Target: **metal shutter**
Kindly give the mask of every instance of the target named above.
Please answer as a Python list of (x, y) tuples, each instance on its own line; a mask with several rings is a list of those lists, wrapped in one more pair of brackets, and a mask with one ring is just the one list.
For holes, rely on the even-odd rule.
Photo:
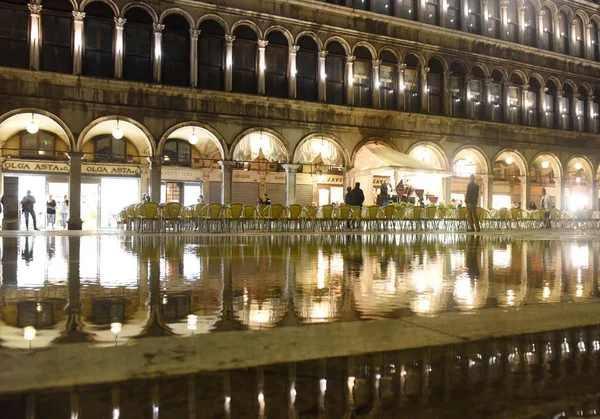
[(280, 204), (285, 205), (285, 184), (267, 183), (266, 187), (268, 188), (266, 192), (271, 200), (272, 204)]
[(240, 203), (244, 204), (253, 205), (257, 203), (257, 199), (259, 196), (259, 183), (255, 182), (234, 182), (232, 189), (232, 203)]
[(313, 185), (308, 185), (302, 184), (296, 186), (296, 204), (305, 205), (311, 205), (313, 196)]
[(211, 181), (210, 183), (209, 194), (209, 198), (208, 202), (211, 203), (221, 203), (221, 182), (219, 181)]

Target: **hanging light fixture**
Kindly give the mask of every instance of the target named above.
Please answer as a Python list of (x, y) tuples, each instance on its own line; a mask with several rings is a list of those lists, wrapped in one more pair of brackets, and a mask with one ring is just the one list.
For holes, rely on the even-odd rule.
[(550, 165), (548, 161), (544, 161), (541, 163), (541, 167), (545, 169), (547, 169), (549, 166)]
[(512, 157), (510, 156), (508, 156), (505, 160), (505, 162), (509, 165), (511, 165), (513, 162), (514, 161)]
[(191, 145), (193, 145), (197, 144), (199, 140), (197, 135), (195, 133), (195, 127), (191, 127), (193, 128), (193, 131), (191, 135), (189, 136), (188, 141)]
[(576, 162), (575, 165), (575, 169), (577, 170), (581, 170), (583, 166), (581, 162)]
[(32, 118), (30, 122), (26, 125), (26, 129), (28, 133), (32, 134), (36, 134), (38, 132), (39, 128), (37, 124), (34, 120), (34, 113), (32, 113)]
[(116, 126), (112, 133), (113, 138), (118, 139), (116, 140), (123, 138), (123, 132), (119, 127), (119, 121), (117, 118), (116, 122)]

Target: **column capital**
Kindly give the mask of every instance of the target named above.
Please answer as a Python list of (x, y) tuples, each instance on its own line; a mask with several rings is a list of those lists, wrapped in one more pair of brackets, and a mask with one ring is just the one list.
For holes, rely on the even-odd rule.
[(382, 61), (383, 60), (378, 59), (376, 60), (372, 60), (372, 63), (373, 67), (379, 67), (381, 65)]
[(72, 12), (75, 21), (83, 21), (85, 17), (86, 13), (84, 12), (74, 11)]
[(299, 51), (300, 47), (301, 46), (296, 45), (292, 45), (288, 47), (288, 50), (290, 54), (295, 54)]
[(291, 173), (298, 173), (298, 172), (302, 167), (302, 165), (300, 164), (283, 164), (282, 166), (285, 170), (286, 174)]
[(237, 163), (238, 162), (232, 161), (227, 161), (221, 160), (218, 162), (222, 170), (228, 172), (232, 172), (234, 169)]
[(572, 19), (574, 20), (571, 20), (570, 24), (573, 26), (575, 26), (577, 23), (577, 19)]
[(231, 35), (225, 35), (225, 40), (228, 45), (232, 45), (235, 40), (235, 36)]
[(557, 15), (552, 18), (554, 24), (556, 24), (560, 23), (562, 19), (560, 15)]
[(322, 58), (326, 58), (326, 57), (328, 53), (328, 51), (326, 50), (322, 50), (318, 52), (319, 57)]
[(593, 102), (595, 100), (595, 96), (591, 95), (593, 96), (588, 96), (588, 100), (589, 102)]
[(190, 32), (190, 36), (192, 40), (197, 40), (200, 33), (200, 30), (196, 29), (190, 29), (189, 32)]
[(576, 100), (580, 98), (581, 96), (581, 94), (577, 92), (573, 94), (573, 99)]
[(546, 13), (546, 11), (544, 10), (537, 10), (536, 13), (537, 17), (543, 17)]
[(485, 78), (485, 83), (488, 84), (494, 84), (495, 81), (494, 78), (487, 78), (486, 80)]
[(33, 4), (32, 3), (28, 4), (28, 6), (29, 9), (31, 14), (40, 14), (42, 9), (42, 5), (38, 4)]
[(421, 72), (421, 73), (426, 75), (426, 74), (430, 72), (430, 67), (422, 67)]
[(542, 87), (541, 90), (542, 93), (547, 93), (549, 89), (547, 88), (549, 87)]
[(464, 77), (464, 81), (468, 83), (469, 82), (473, 80), (473, 75), (471, 73), (467, 73)]
[(259, 40), (257, 41), (259, 49), (264, 49), (268, 45), (269, 41), (265, 40)]
[(114, 20), (116, 29), (117, 28), (123, 28), (127, 20), (128, 19), (123, 18), (119, 18), (115, 17)]
[(523, 4), (520, 4), (518, 8), (519, 12), (524, 13), (527, 11), (527, 5)]
[(452, 71), (448, 70), (444, 70), (446, 71), (443, 71), (443, 78), (445, 82), (447, 82), (452, 74), (453, 74)]
[(592, 29), (594, 25), (591, 23), (590, 23), (586, 25), (587, 29), (590, 30)]
[(557, 97), (562, 97), (564, 95), (565, 91), (563, 90), (557, 90), (556, 93)]
[(84, 153), (83, 152), (71, 151), (66, 153), (70, 161), (77, 161), (77, 160), (81, 161), (83, 157)]
[(154, 33), (162, 33), (165, 27), (165, 25), (163, 24), (154, 23), (153, 26)]
[(403, 72), (406, 68), (408, 66), (404, 63), (400, 63), (402, 64), (397, 64), (397, 67), (398, 71)]
[(528, 91), (530, 87), (530, 85), (529, 84), (526, 84), (522, 85), (522, 90), (524, 91)]
[(508, 1), (510, 0), (501, 0), (499, 4), (500, 4), (500, 7), (504, 9), (508, 8), (510, 2)]
[(346, 57), (346, 61), (347, 63), (351, 63), (355, 61), (356, 60), (356, 56), (352, 55), (347, 55)]

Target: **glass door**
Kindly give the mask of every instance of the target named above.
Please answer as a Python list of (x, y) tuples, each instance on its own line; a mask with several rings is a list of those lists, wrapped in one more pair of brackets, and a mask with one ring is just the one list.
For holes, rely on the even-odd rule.
[(99, 214), (99, 206), (100, 184), (94, 183), (96, 184), (81, 184), (81, 218), (83, 222), (83, 229), (89, 230), (98, 228)]

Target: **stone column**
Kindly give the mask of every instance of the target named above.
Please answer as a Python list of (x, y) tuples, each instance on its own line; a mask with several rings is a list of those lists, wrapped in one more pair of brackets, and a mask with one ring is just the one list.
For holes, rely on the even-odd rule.
[(563, 112), (561, 103), (564, 92), (563, 90), (557, 90), (556, 94), (555, 103), (555, 121), (557, 116), (558, 118), (558, 123), (556, 126), (560, 129), (564, 129), (564, 123), (562, 114)]
[(40, 14), (42, 9), (42, 5), (30, 3), (28, 6), (30, 13), (30, 48), (29, 50), (30, 54), (29, 65), (32, 70), (40, 70), (41, 35), (41, 23)]
[(529, 204), (530, 188), (531, 184), (528, 176), (519, 176), (519, 179), (521, 184), (521, 188), (520, 192), (522, 207), (526, 209), (528, 202)]
[(123, 59), (124, 45), (123, 32), (126, 19), (114, 17), (115, 25), (115, 51), (114, 74), (116, 79), (122, 79), (123, 69)]
[(486, 1), (482, 1), (482, 23), (481, 27), (482, 29), (481, 31), (482, 35), (486, 36), (490, 36), (490, 32), (491, 24), (490, 20), (488, 16), (489, 15), (489, 11), (488, 2)]
[(541, 49), (547, 49), (548, 47), (545, 41), (544, 33), (544, 20), (545, 10), (537, 10), (536, 12), (537, 20), (538, 18), (537, 25), (537, 47)]
[(474, 118), (474, 108), (475, 106), (471, 96), (471, 82), (473, 78), (471, 74), (466, 74), (464, 78), (464, 83), (463, 92), (464, 90), (463, 99), (465, 102), (463, 105), (463, 115), (460, 115), (461, 117)]
[(284, 164), (283, 167), (285, 170), (286, 192), (286, 198), (285, 205), (290, 205), (296, 203), (296, 180), (298, 171), (302, 168), (302, 164)]
[(540, 89), (540, 105), (541, 112), (539, 116), (540, 116), (541, 122), (541, 127), (549, 127), (549, 117), (546, 112), (547, 107), (548, 105), (546, 102), (545, 94), (547, 93), (548, 89), (547, 87), (542, 86)]
[(451, 202), (452, 186), (452, 176), (448, 176), (443, 179), (443, 191), (444, 197), (443, 195), (444, 202), (448, 203)]
[(225, 91), (232, 92), (232, 76), (233, 54), (233, 43), (235, 39), (235, 36), (229, 35), (225, 35), (226, 47), (226, 61), (224, 77), (224, 85)]
[(190, 29), (190, 87), (197, 87), (198, 83), (198, 38), (200, 31), (196, 29)]
[(500, 3), (500, 9), (501, 17), (500, 15), (501, 27), (501, 39), (505, 40), (509, 40), (508, 27), (508, 18), (507, 9), (509, 4), (509, 0), (501, 0)]
[(265, 56), (266, 52), (266, 47), (268, 44), (268, 40), (259, 40), (258, 43), (259, 61), (258, 82), (257, 87), (258, 85), (258, 94), (265, 94), (265, 82), (266, 60)]
[(529, 86), (530, 85), (526, 84), (522, 86), (521, 91), (521, 108), (522, 112), (521, 117), (521, 124), (526, 125), (528, 125), (529, 109), (530, 109), (528, 105), (528, 98), (527, 98)]
[(588, 25), (584, 25), (584, 42), (585, 54), (585, 58), (589, 60), (593, 60), (594, 58), (593, 44), (593, 40), (591, 40), (591, 34), (592, 24), (586, 24)]
[(493, 202), (493, 186), (494, 184), (493, 179), (493, 175), (487, 174), (482, 175), (483, 183), (485, 186), (484, 191), (485, 189), (485, 193), (483, 196), (483, 207), (490, 210)]
[(563, 203), (566, 203), (565, 188), (566, 180), (565, 182), (562, 178), (560, 179), (555, 179), (555, 185), (558, 190), (559, 190), (559, 194), (556, 198), (555, 204), (556, 208), (562, 210), (567, 208), (563, 208)]
[(161, 178), (162, 162), (162, 158), (158, 156), (154, 156), (151, 160), (151, 171), (150, 175), (151, 179), (150, 181), (151, 185), (150, 197), (152, 202), (160, 202), (161, 198)]
[(587, 123), (587, 128), (589, 133), (595, 133), (596, 122), (596, 118), (597, 118), (594, 111), (594, 104), (595, 96), (588, 96), (588, 100), (587, 107), (588, 111), (586, 117), (588, 124)]
[(417, 9), (417, 21), (420, 22), (425, 22), (426, 18), (426, 5), (425, 1), (419, 0), (418, 0), (416, 5)]
[(592, 198), (591, 207), (594, 211), (599, 209), (598, 204), (598, 196), (599, 198), (598, 189), (598, 181), (593, 179), (592, 184)]
[(74, 21), (74, 39), (73, 62), (73, 74), (77, 75), (81, 75), (82, 71), (83, 40), (83, 21), (85, 17), (85, 13), (73, 11)]
[(380, 68), (381, 60), (373, 60), (372, 63), (372, 108), (381, 108), (380, 101), (380, 77), (379, 72)]
[(440, 3), (439, 26), (444, 28), (448, 27), (447, 14), (448, 5), (447, 0), (441, 0)]
[[(577, 109), (576, 105), (581, 96), (579, 92), (574, 92), (570, 104), (570, 108), (571, 120), (570, 122), (571, 126), (571, 130), (575, 131), (577, 126), (579, 122), (584, 116), (583, 114), (579, 115), (577, 113)], [(582, 120), (583, 124), (583, 133), (585, 130), (585, 119)]]
[(326, 101), (326, 58), (328, 51), (326, 50), (319, 51), (318, 66), (318, 99), (321, 103)]
[(202, 169), (203, 175), (203, 184), (202, 188), (203, 190), (204, 202), (202, 203), (207, 203), (211, 202), (210, 191), (210, 189), (211, 173), (213, 169), (208, 168), (204, 168)]
[(154, 38), (154, 51), (153, 74), (153, 78), (155, 82), (160, 83), (161, 79), (162, 63), (162, 31), (166, 25), (160, 24), (153, 24)]
[(450, 116), (452, 113), (452, 108), (451, 101), (452, 103), (451, 93), (449, 87), (449, 82), (451, 71), (447, 70), (443, 72), (442, 89), (442, 96), (443, 100), (442, 103), (443, 107), (442, 111), (442, 115)]
[[(579, 55), (577, 52), (578, 41), (577, 39), (579, 35), (576, 32), (576, 25), (577, 21), (578, 20), (574, 19), (569, 22), (569, 28), (568, 26), (569, 34), (569, 43), (570, 43), (569, 47), (570, 51), (569, 50), (569, 55), (579, 57)], [(583, 26), (581, 30), (584, 30)], [(584, 49), (585, 47), (585, 42), (584, 44)], [(585, 49), (583, 52), (584, 52), (585, 55)]]
[(293, 45), (288, 48), (289, 53), (288, 60), (288, 98), (297, 98), (297, 84), (296, 80), (297, 72), (297, 53), (300, 47), (296, 45)]
[(141, 193), (150, 193), (150, 187), (149, 166), (145, 165), (142, 165), (140, 169), (140, 187)]
[(482, 105), (484, 106), (484, 116), (485, 120), (492, 121), (492, 109), (494, 105), (492, 100), (489, 86), (495, 82), (493, 78), (486, 79), (484, 84), (483, 101)]
[(556, 15), (558, 16), (553, 17), (554, 35), (554, 41), (553, 39), (554, 49), (553, 47), (554, 52), (560, 52), (562, 42), (561, 33), (561, 26), (560, 21), (561, 23), (560, 15)]
[(69, 178), (69, 195), (70, 199), (68, 227), (69, 230), (82, 230), (81, 207), (80, 209), (81, 201), (81, 187), (82, 165), (82, 161), (83, 153), (79, 152), (70, 152), (68, 155), (70, 161)]
[(352, 55), (348, 55), (346, 58), (346, 105), (354, 105), (354, 92), (353, 83), (354, 85), (353, 65), (356, 57)]
[(461, 23), (460, 27), (462, 32), (468, 32), (468, 23), (469, 13), (468, 0), (461, 0), (460, 19), (460, 23)]
[(221, 204), (226, 205), (231, 204), (232, 200), (232, 194), (233, 170), (235, 165), (235, 161), (219, 161), (222, 170), (221, 173)]
[(404, 71), (406, 67), (406, 64), (397, 64), (397, 77), (398, 83), (397, 85), (398, 93), (396, 96), (397, 104), (397, 110), (406, 110), (406, 86), (404, 80)]
[(524, 45), (525, 43), (525, 31), (526, 27), (525, 25), (526, 23), (525, 18), (526, 20), (526, 15), (527, 7), (521, 4), (518, 8), (518, 14), (519, 32), (518, 36), (519, 44)]
[(421, 99), (421, 113), (429, 113), (429, 90), (427, 80), (427, 75), (430, 70), (430, 67), (422, 67), (420, 72), (421, 82), (421, 93), (420, 91)]
[(511, 84), (509, 80), (504, 80), (502, 84), (501, 94), (503, 95), (501, 100), (504, 106), (503, 109), (503, 122), (510, 122), (510, 112), (512, 111), (510, 105), (511, 105), (509, 96), (509, 92)]

